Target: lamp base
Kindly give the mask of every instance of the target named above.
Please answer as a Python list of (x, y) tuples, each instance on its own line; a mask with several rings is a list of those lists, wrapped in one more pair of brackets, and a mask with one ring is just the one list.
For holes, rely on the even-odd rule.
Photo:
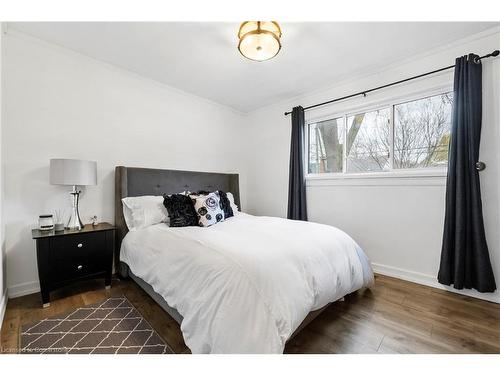
[(69, 193), (72, 195), (72, 201), (73, 203), (72, 208), (72, 212), (66, 228), (66, 229), (75, 230), (81, 230), (84, 226), (84, 225), (81, 220), (79, 214), (78, 206), (79, 202), (79, 195), (81, 191), (77, 190), (77, 186), (73, 186), (73, 190)]

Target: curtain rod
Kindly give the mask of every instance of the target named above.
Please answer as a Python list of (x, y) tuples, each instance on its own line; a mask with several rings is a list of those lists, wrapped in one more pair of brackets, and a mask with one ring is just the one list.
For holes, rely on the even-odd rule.
[[(342, 97), (320, 103), (302, 108), (306, 110), (314, 108), (328, 104), (340, 101), (362, 95), (365, 97), (367, 93), (368, 93), (402, 83), (429, 75), (437, 73), (443, 71), (454, 68), (455, 64), (435, 70), (408, 78), (373, 88), (352, 94)], [(482, 59), (490, 57), (497, 57), (500, 53), (499, 49), (480, 57), (476, 58), (476, 62)], [(292, 111), (283, 113), (286, 116), (292, 113)]]

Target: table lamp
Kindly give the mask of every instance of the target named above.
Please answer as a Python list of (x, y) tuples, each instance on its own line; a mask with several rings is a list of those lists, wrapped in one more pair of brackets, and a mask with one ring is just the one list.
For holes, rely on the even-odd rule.
[(55, 185), (65, 185), (72, 186), (72, 190), (70, 193), (72, 197), (72, 211), (71, 216), (68, 222), (67, 229), (80, 230), (83, 228), (83, 224), (80, 218), (78, 206), (79, 204), (79, 194), (82, 192), (78, 190), (78, 186), (91, 185), (96, 185), (97, 183), (96, 161), (92, 161), (72, 159), (50, 159), (50, 184)]

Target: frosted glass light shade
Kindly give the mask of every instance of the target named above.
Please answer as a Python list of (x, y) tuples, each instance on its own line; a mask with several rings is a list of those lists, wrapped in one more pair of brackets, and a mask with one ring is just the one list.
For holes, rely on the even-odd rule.
[(97, 165), (96, 161), (92, 161), (72, 159), (50, 159), (50, 184), (55, 185), (75, 185), (79, 186), (88, 185), (97, 185)]
[(246, 21), (241, 24), (238, 35), (239, 39), (238, 49), (243, 56), (249, 59), (257, 61), (263, 61), (268, 60), (277, 55), (281, 48), (280, 38), (281, 36), (281, 30), (276, 21)]

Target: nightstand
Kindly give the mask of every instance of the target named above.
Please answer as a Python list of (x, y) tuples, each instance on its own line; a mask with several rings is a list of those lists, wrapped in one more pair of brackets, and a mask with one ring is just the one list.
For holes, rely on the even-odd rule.
[(36, 242), (38, 270), (43, 307), (50, 306), (50, 292), (56, 289), (61, 288), (82, 280), (97, 278), (105, 278), (105, 288), (110, 288), (111, 283), (113, 255), (115, 232), (115, 227), (108, 223), (101, 223), (95, 226), (86, 225), (80, 230), (65, 230), (60, 232), (32, 230), (32, 237)]

